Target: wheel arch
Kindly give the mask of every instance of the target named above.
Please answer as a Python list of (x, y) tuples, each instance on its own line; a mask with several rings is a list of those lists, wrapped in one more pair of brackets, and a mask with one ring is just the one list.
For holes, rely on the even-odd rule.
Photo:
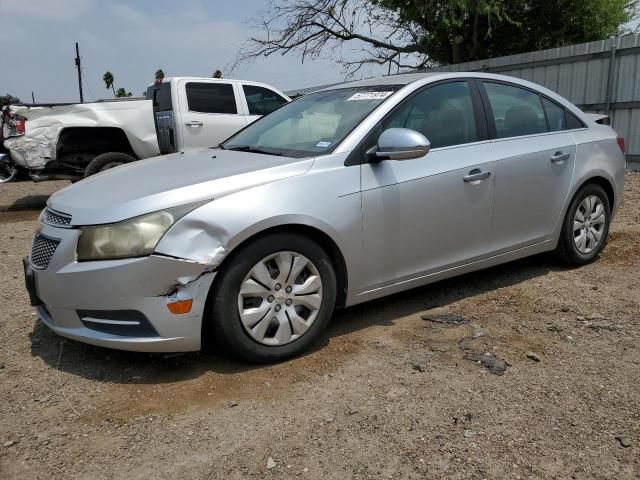
[(337, 285), (338, 285), (336, 303), (337, 307), (343, 307), (346, 303), (348, 288), (348, 275), (347, 264), (344, 256), (336, 241), (328, 234), (319, 228), (307, 224), (299, 223), (286, 223), (265, 228), (244, 238), (231, 249), (220, 264), (218, 269), (224, 268), (224, 265), (231, 261), (245, 246), (264, 236), (280, 232), (285, 233), (295, 233), (305, 237), (321, 246), (328, 254), (333, 264), (336, 275)]
[(606, 178), (599, 175), (598, 175), (585, 179), (579, 186), (573, 196), (572, 200), (580, 189), (589, 184), (595, 184), (601, 186), (605, 192), (607, 196), (609, 203), (610, 209), (613, 210), (617, 199), (615, 196), (615, 191), (612, 182)]
[(65, 154), (84, 153), (89, 152), (97, 155), (110, 152), (119, 152), (128, 154), (137, 159), (138, 158), (127, 135), (122, 128), (109, 126), (100, 127), (86, 126), (72, 126), (61, 129), (56, 146), (56, 157), (59, 158)]

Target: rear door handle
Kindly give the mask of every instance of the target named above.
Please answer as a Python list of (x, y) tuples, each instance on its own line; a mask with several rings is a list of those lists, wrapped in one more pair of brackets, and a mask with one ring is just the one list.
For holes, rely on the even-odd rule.
[(484, 172), (478, 169), (474, 169), (469, 172), (469, 174), (463, 177), (464, 182), (472, 182), (485, 180), (491, 176), (491, 172)]
[(558, 163), (563, 162), (569, 160), (571, 155), (570, 153), (566, 153), (566, 154), (561, 151), (557, 151), (549, 160), (553, 163)]
[(186, 126), (195, 127), (203, 126), (203, 122), (199, 121), (188, 121), (190, 122), (185, 122), (185, 124)]

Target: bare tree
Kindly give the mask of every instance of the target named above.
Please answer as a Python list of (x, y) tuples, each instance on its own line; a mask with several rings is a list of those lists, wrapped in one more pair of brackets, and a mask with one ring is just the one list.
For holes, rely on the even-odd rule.
[[(264, 32), (263, 36), (251, 38), (240, 51), (234, 66), (261, 57), (268, 57), (275, 54), (285, 54), (295, 51), (301, 55), (303, 63), (307, 58), (314, 59), (326, 54), (341, 64), (349, 77), (368, 65), (388, 65), (397, 68), (418, 68), (426, 66), (430, 61), (412, 23), (402, 21), (394, 11), (379, 7), (376, 2), (361, 0), (271, 0), (268, 9), (261, 13), (253, 23), (255, 28)], [(349, 55), (343, 55), (342, 44), (348, 41), (354, 46)]]

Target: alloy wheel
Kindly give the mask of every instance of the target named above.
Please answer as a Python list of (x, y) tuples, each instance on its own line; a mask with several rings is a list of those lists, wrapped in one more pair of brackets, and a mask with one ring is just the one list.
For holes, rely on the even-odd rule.
[(264, 345), (275, 346), (283, 345), (293, 342), (306, 333), (318, 316), (322, 302), (322, 280), (316, 267), (307, 257), (295, 252), (283, 251), (265, 257), (252, 268), (241, 283), (238, 298), (238, 309), (241, 321), (248, 334), (256, 341)]

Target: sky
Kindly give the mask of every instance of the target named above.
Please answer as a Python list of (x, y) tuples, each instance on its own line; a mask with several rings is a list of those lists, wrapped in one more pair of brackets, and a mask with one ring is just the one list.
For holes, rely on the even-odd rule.
[[(53, 102), (78, 101), (77, 75), (74, 63), (75, 41), (79, 42), (83, 68), (85, 101), (111, 97), (102, 80), (103, 73), (108, 70), (114, 74), (116, 88), (123, 87), (138, 96), (153, 80), (153, 73), (161, 67), (167, 76), (209, 76), (218, 68), (228, 77), (228, 68), (235, 58), (240, 46), (252, 35), (259, 33), (251, 30), (250, 21), (268, 6), (268, 0), (133, 0), (129, 1), (109, 0), (0, 0), (0, 94), (8, 93), (30, 102), (32, 90), (37, 102)], [(284, 91), (342, 81), (345, 77), (340, 66), (329, 60), (303, 61), (295, 54), (262, 58), (233, 72), (233, 77), (269, 83)], [(364, 71), (363, 77), (386, 72)]]

